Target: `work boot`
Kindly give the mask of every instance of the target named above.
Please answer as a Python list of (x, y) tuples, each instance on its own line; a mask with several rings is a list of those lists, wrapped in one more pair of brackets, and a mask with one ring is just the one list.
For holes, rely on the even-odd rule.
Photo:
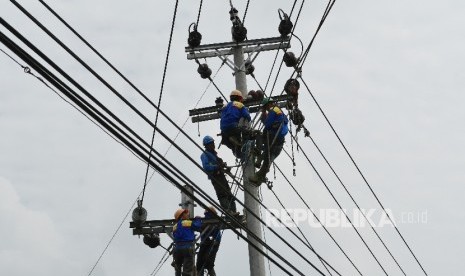
[(230, 142), (234, 145), (238, 147), (241, 147), (242, 145), (241, 141), (240, 141), (234, 136), (230, 136), (229, 139)]

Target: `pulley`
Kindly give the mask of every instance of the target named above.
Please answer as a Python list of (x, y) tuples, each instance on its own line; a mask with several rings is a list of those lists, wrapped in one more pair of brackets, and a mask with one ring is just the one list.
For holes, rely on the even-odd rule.
[(246, 61), (245, 64), (245, 69), (246, 75), (248, 75), (253, 74), (253, 73), (255, 69), (255, 68), (251, 61)]
[(142, 201), (140, 200), (137, 201), (138, 207), (135, 208), (132, 213), (132, 218), (133, 222), (137, 225), (141, 225), (142, 224), (146, 221), (147, 217), (147, 213), (146, 209), (142, 207)]
[(294, 79), (290, 78), (292, 79), (287, 80), (284, 87), (285, 92), (290, 95), (296, 97), (298, 96), (298, 91), (300, 87), (300, 83), (295, 79)]
[(145, 244), (151, 248), (155, 248), (160, 245), (160, 239), (159, 235), (155, 234), (145, 234), (143, 240), (144, 244)]
[(279, 25), (278, 30), (282, 37), (285, 37), (291, 33), (293, 27), (293, 23), (291, 21), (289, 17), (283, 10), (279, 9), (278, 12), (281, 21)]
[(198, 73), (200, 74), (201, 78), (206, 79), (210, 77), (212, 73), (212, 71), (205, 62), (204, 64), (199, 64), (199, 66), (197, 70)]
[(286, 52), (283, 57), (283, 60), (286, 66), (289, 67), (293, 67), (297, 66), (298, 62), (298, 60), (293, 52)]
[(301, 111), (297, 108), (293, 110), (291, 114), (291, 121), (292, 121), (294, 125), (298, 126), (303, 124), (305, 120), (305, 118)]
[[(192, 23), (189, 27), (188, 29), (189, 33), (188, 39), (187, 41), (189, 46), (193, 48), (197, 47), (199, 46), (201, 42), (202, 36), (197, 30), (197, 25), (194, 23)], [(193, 30), (191, 31), (192, 26), (193, 26)]]

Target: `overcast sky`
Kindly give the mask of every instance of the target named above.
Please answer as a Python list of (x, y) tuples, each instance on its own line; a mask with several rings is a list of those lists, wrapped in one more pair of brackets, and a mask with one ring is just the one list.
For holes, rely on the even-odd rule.
[[(463, 254), (465, 155), (464, 101), (465, 73), (464, 2), (460, 1), (394, 1), (337, 1), (315, 42), (303, 68), (303, 77), (352, 154), (385, 207), (391, 210), (400, 230), (429, 275), (457, 275), (464, 269)], [(87, 275), (142, 189), (146, 165), (36, 79), (26, 73), (7, 56), (0, 52), (0, 235), (0, 275)], [(51, 6), (153, 101), (158, 101), (175, 1), (153, 1), (67, 0), (46, 2)], [(199, 1), (180, 1), (176, 21), (161, 108), (179, 125), (183, 124), (205, 90), (198, 107), (211, 106), (219, 93), (197, 74), (195, 62), (187, 60), (184, 52), (189, 24), (197, 20)], [(0, 0), (0, 15), (145, 138), (150, 141), (151, 129), (35, 25), (8, 0)], [(300, 89), (299, 105), (307, 118), (306, 124), (313, 137), (361, 207), (376, 210), (375, 219), (381, 214), (379, 206), (345, 153), (305, 88)], [(92, 273), (99, 276), (150, 275), (164, 253), (163, 248), (150, 249), (131, 233), (128, 218)], [(153, 121), (156, 113), (144, 100), (43, 7), (38, 1), (18, 1)], [(276, 161), (315, 211), (338, 208), (302, 154), (294, 149), (296, 157), (296, 177), (292, 176), (292, 163), (283, 153)], [(245, 22), (249, 39), (278, 36), (278, 8), (290, 13), (293, 1), (255, 1), (250, 2)], [(204, 44), (230, 41), (229, 1), (204, 0), (199, 27)], [(147, 188), (144, 203), (151, 219), (170, 219), (180, 200), (179, 190), (155, 173)], [(226, 232), (217, 260), (217, 274), (222, 275), (248, 275), (247, 244), (230, 232)], [(331, 227), (330, 231), (365, 275), (383, 275), (382, 271), (351, 228)], [(358, 274), (323, 230), (304, 223), (303, 230), (315, 249), (344, 276)], [(344, 208), (350, 211), (356, 208), (308, 139), (299, 134), (299, 142)], [(422, 275), (421, 270), (391, 226), (376, 229), (408, 275)], [(325, 1), (305, 1), (295, 34), (308, 44), (325, 9)], [(176, 150), (171, 149), (166, 156), (194, 181), (214, 196), (211, 184), (201, 172)], [(361, 228), (361, 233), (390, 275), (403, 275), (369, 228)], [(317, 274), (267, 230), (266, 240), (307, 275)], [(306, 208), (278, 174), (273, 188), (288, 208)], [(195, 125), (188, 121), (184, 129), (200, 143), (203, 136), (219, 134), (218, 121)], [(264, 87), (276, 53), (261, 53), (255, 62), (257, 80)], [(226, 95), (235, 86), (230, 68), (223, 66), (214, 81)], [(179, 142), (192, 157), (200, 163), (200, 151), (185, 138), (179, 138)], [(276, 230), (320, 267), (312, 254), (282, 229)], [(264, 205), (278, 210), (279, 204), (267, 187), (262, 187)], [(273, 93), (279, 93), (292, 71), (284, 66)], [(154, 147), (164, 154), (170, 145), (158, 134)], [(158, 126), (174, 138), (177, 130), (161, 118)], [(403, 221), (406, 215), (426, 214), (427, 221), (413, 222)], [(218, 151), (229, 164), (235, 163), (232, 154), (223, 147)], [(219, 69), (222, 61), (212, 58), (207, 61), (214, 73)], [(174, 272), (168, 261), (158, 275), (170, 275)], [(247, 1), (233, 0), (242, 17)], [(302, 46), (293, 38), (291, 51), (300, 54)], [(255, 80), (248, 78), (248, 89), (258, 89)], [(272, 275), (284, 275), (281, 270), (271, 264)], [(162, 235), (162, 244), (168, 247), (170, 240)], [(25, 65), (4, 46), (0, 48)], [(289, 138), (284, 149), (292, 152)], [(13, 36), (1, 26), (2, 33)], [(296, 20), (297, 9), (290, 19)]]

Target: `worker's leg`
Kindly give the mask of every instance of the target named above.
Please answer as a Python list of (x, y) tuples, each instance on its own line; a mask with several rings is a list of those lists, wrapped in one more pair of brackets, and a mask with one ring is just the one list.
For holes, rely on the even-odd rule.
[(208, 257), (205, 266), (210, 276), (216, 276), (216, 273), (214, 269), (216, 257), (219, 247), (219, 243), (215, 242), (211, 245), (210, 249), (209, 258)]
[(203, 243), (200, 246), (199, 251), (197, 255), (196, 267), (197, 271), (197, 276), (204, 276), (205, 263), (208, 253), (208, 246), (205, 245), (205, 242), (201, 242)]
[(230, 187), (226, 178), (224, 174), (220, 172), (220, 174), (213, 176), (212, 176), (211, 180), (221, 206), (224, 208), (233, 212), (236, 212), (236, 206)]
[(195, 269), (194, 268), (194, 260), (195, 256), (194, 249), (192, 248), (184, 248), (186, 249), (182, 249), (184, 258), (183, 261), (183, 267), (182, 276), (193, 276), (194, 274)]
[(184, 263), (184, 256), (180, 250), (176, 249), (175, 249), (173, 253), (174, 263), (175, 272), (175, 276), (181, 276), (183, 261)]

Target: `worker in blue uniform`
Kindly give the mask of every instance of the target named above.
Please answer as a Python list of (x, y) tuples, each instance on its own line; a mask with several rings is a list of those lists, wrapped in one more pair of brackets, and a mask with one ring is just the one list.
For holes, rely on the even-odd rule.
[(248, 124), (251, 120), (250, 114), (247, 108), (242, 102), (243, 99), (242, 94), (239, 90), (233, 90), (230, 95), (230, 101), (221, 111), (220, 127), (221, 131), (222, 139), (222, 143), (232, 150), (235, 157), (240, 158), (241, 154), (242, 139), (241, 135), (243, 130), (248, 127)]
[[(212, 225), (207, 228), (203, 226), (201, 237), (201, 241), (197, 258), (196, 266), (197, 270), (197, 276), (204, 276), (205, 270), (207, 271), (209, 276), (217, 276), (214, 268), (216, 257), (220, 245), (222, 234), (219, 227), (214, 225)], [(214, 218), (217, 213), (216, 209), (212, 206), (208, 207), (210, 208), (205, 209), (204, 215), (205, 215), (204, 219)]]
[(195, 249), (194, 245), (195, 239), (195, 231), (200, 231), (202, 226), (202, 222), (200, 218), (197, 217), (192, 220), (189, 219), (189, 211), (186, 209), (179, 209), (174, 214), (175, 224), (173, 228), (174, 247), (173, 252), (176, 276), (190, 276), (194, 275), (195, 268), (194, 270)]
[(210, 136), (205, 136), (203, 139), (203, 143), (205, 150), (201, 155), (202, 166), (210, 179), (214, 188), (219, 202), (222, 208), (223, 208), (228, 212), (233, 215), (237, 215), (236, 206), (234, 198), (232, 194), (231, 189), (225, 176), (225, 170), (227, 169), (222, 159), (220, 158), (215, 150), (215, 146), (214, 139)]
[(252, 182), (259, 184), (266, 181), (266, 175), (269, 171), (271, 165), (275, 159), (281, 152), (285, 141), (285, 137), (289, 131), (288, 126), (288, 120), (286, 116), (279, 107), (275, 105), (271, 98), (265, 98), (262, 102), (262, 109), (261, 120), (264, 126), (263, 135), (256, 141), (258, 147), (261, 151), (261, 154), (259, 154), (255, 163), (256, 166), (261, 168), (253, 175), (248, 179)]

